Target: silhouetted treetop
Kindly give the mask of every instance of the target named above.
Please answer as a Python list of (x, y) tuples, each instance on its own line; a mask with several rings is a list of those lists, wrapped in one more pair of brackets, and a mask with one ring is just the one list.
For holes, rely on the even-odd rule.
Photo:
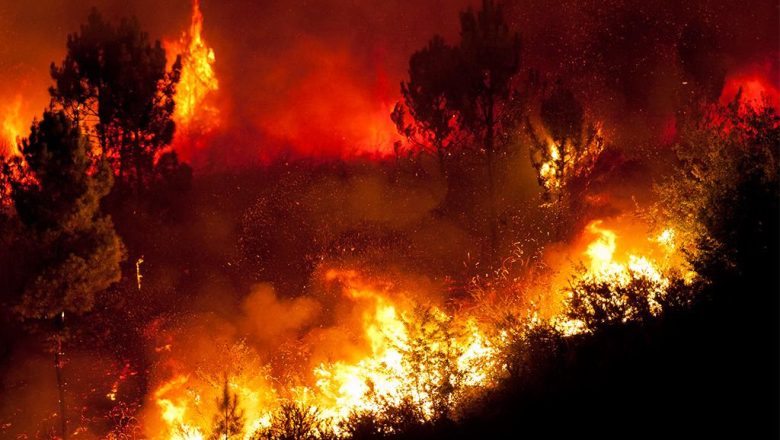
[(151, 42), (147, 33), (142, 31), (137, 19), (124, 19), (116, 26), (106, 22), (94, 8), (79, 33), (68, 35), (67, 54), (60, 66), (52, 64), (51, 73), (56, 85), (50, 89), (52, 100), (91, 135), (95, 137), (101, 153), (112, 160), (121, 185), (133, 180), (139, 190), (149, 183), (155, 152), (172, 141), (175, 128), (173, 119), (175, 87), (180, 77), (180, 58), (176, 60), (168, 71), (165, 51), (159, 41)]
[(45, 112), (41, 121), (33, 124), (29, 138), (22, 141), (22, 153), (27, 169), (28, 178), (12, 182), (12, 198), (21, 222), (27, 229), (28, 250), (34, 254), (34, 267), (30, 271), (17, 309), (22, 316), (32, 318), (51, 318), (63, 312), (81, 313), (90, 310), (94, 302), (94, 295), (119, 280), (123, 247), (109, 217), (100, 213), (100, 200), (111, 190), (112, 175), (105, 160), (94, 163), (88, 158), (89, 142), (82, 134), (77, 124), (61, 112)]
[[(401, 83), (401, 91), (405, 106), (397, 104), (392, 116), (399, 132), (415, 145), (425, 150), (431, 150), (438, 156), (442, 173), (446, 171), (444, 166), (445, 150), (448, 150), (452, 141), (451, 136), (454, 130), (453, 119), (456, 115), (453, 105), (458, 98), (457, 79), (454, 73), (459, 67), (458, 55), (455, 49), (447, 44), (440, 36), (434, 36), (426, 47), (414, 53), (409, 62), (409, 80)], [(404, 108), (408, 109), (411, 121), (406, 122)]]

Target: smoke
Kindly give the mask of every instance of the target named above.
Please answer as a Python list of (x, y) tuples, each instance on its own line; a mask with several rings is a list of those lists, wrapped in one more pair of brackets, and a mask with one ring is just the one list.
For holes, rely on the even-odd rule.
[(320, 312), (321, 306), (314, 299), (307, 297), (300, 297), (287, 300), (279, 299), (272, 286), (266, 283), (255, 286), (245, 299), (242, 305), (242, 311), (247, 318), (243, 320), (240, 325), (244, 330), (243, 334), (248, 334), (253, 342), (257, 345), (265, 348), (264, 352), (271, 352), (273, 348), (278, 348), (273, 344), (278, 344), (280, 340), (287, 340), (305, 325), (309, 324)]

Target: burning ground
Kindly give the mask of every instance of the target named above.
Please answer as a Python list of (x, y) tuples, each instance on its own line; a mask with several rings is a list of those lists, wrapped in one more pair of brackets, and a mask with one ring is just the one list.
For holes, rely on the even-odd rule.
[(305, 5), (192, 2), (97, 2), (95, 10), (52, 2), (2, 5), (7, 32), (0, 50), (0, 135), (4, 141), (0, 226), (3, 323), (0, 341), (0, 434), (6, 438), (142, 439), (502, 438), (528, 435), (657, 433), (754, 435), (777, 428), (777, 220), (778, 76), (777, 5), (765, 1), (743, 8), (700, 1), (672, 7), (658, 2), (565, 2), (553, 12), (545, 2), (421, 3), (351, 4), (330, 0)]

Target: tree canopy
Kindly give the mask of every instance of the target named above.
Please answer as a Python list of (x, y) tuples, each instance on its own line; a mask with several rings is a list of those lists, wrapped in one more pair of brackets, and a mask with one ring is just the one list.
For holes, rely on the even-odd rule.
[(180, 76), (181, 65), (179, 57), (168, 69), (165, 51), (159, 41), (151, 42), (148, 35), (141, 30), (137, 19), (123, 20), (117, 27), (105, 21), (94, 8), (79, 33), (68, 35), (67, 55), (59, 66), (52, 64), (51, 75), (55, 82), (50, 91), (53, 102), (96, 139), (101, 154), (110, 159), (120, 186), (134, 182), (137, 190), (143, 189), (152, 179), (155, 154), (172, 140), (175, 128), (173, 118), (175, 88)]
[(42, 120), (33, 124), (29, 138), (22, 141), (23, 164), (26, 168), (27, 179), (12, 181), (12, 197), (16, 211), (26, 233), (24, 239), (29, 241), (29, 251), (34, 254), (33, 269), (24, 284), (24, 290), (17, 307), (19, 313), (26, 318), (51, 318), (63, 312), (82, 313), (92, 309), (95, 294), (120, 279), (119, 264), (123, 257), (123, 246), (110, 218), (100, 212), (100, 201), (110, 190), (113, 180), (107, 161), (92, 162), (88, 157), (89, 142), (76, 123), (62, 111), (44, 113)]

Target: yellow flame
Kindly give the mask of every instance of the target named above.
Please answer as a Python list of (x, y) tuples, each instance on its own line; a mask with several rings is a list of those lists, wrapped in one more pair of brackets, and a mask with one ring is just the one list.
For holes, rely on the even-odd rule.
[(544, 186), (549, 190), (555, 190), (560, 188), (561, 183), (559, 177), (562, 170), (559, 170), (560, 151), (558, 146), (551, 140), (549, 140), (547, 148), (550, 159), (542, 163), (539, 169), (539, 173), (542, 179)]
[(578, 145), (571, 139), (566, 139), (562, 141), (556, 141), (545, 135), (544, 150), (532, 157), (536, 164), (540, 181), (544, 188), (549, 191), (556, 192), (562, 190), (569, 179), (575, 176), (583, 176), (592, 171), (598, 158), (604, 149), (601, 124), (597, 124), (594, 136), (586, 145)]
[(214, 69), (214, 65), (216, 60), (214, 50), (208, 46), (202, 36), (203, 24), (203, 17), (198, 0), (193, 0), (190, 30), (184, 33), (178, 42), (167, 43), (166, 47), (171, 53), (182, 57), (181, 77), (176, 89), (174, 119), (178, 128), (186, 131), (196, 127), (200, 130), (213, 128), (219, 125), (219, 113), (217, 108), (209, 103), (207, 98), (219, 89), (219, 84)]
[[(316, 408), (320, 418), (334, 430), (339, 430), (339, 423), (355, 411), (380, 412), (386, 404), (397, 405), (409, 400), (418, 408), (423, 418), (431, 418), (436, 410), (435, 403), (442, 389), (454, 390), (440, 403), (447, 406), (457, 405), (461, 391), (471, 388), (488, 386), (493, 383), (498, 349), (483, 332), (475, 319), (467, 317), (461, 321), (434, 306), (420, 310), (404, 297), (391, 298), (389, 293), (373, 287), (352, 271), (329, 271), (324, 278), (342, 283), (344, 296), (365, 306), (362, 318), (362, 330), (367, 343), (367, 352), (353, 360), (322, 361), (311, 370), (312, 381), (307, 385), (271, 381), (261, 384), (251, 379), (258, 371), (248, 371), (230, 380), (230, 392), (238, 395), (241, 407), (246, 415), (244, 430), (246, 440), (258, 429), (269, 426), (272, 414), (284, 399)], [(189, 439), (208, 434), (210, 417), (197, 416), (204, 412), (211, 414), (215, 408), (198, 406), (194, 400), (201, 387), (208, 388), (209, 384), (195, 384), (189, 376), (179, 375), (160, 386), (154, 394), (160, 418), (168, 426), (162, 438)]]
[[(245, 416), (243, 431), (247, 440), (260, 429), (269, 427), (282, 402), (290, 402), (314, 408), (322, 422), (339, 434), (341, 422), (357, 411), (380, 415), (387, 405), (412, 404), (421, 420), (431, 420), (442, 408), (455, 409), (473, 392), (492, 387), (504, 374), (502, 352), (509, 341), (507, 331), (488, 331), (475, 317), (466, 312), (452, 313), (432, 305), (422, 306), (414, 301), (412, 293), (402, 291), (390, 284), (379, 284), (362, 276), (355, 270), (329, 270), (324, 273), (324, 281), (336, 283), (345, 299), (355, 307), (358, 325), (355, 330), (364, 343), (358, 351), (347, 357), (323, 360), (310, 364), (305, 373), (292, 379), (265, 377), (262, 366), (245, 368), (229, 379), (230, 392), (238, 396), (239, 405)], [(626, 286), (634, 276), (651, 281), (648, 293), (653, 314), (661, 310), (656, 300), (670, 284), (664, 273), (666, 260), (657, 259), (652, 247), (668, 249), (667, 243), (673, 242), (674, 230), (670, 228), (658, 236), (640, 239), (644, 244), (632, 246), (633, 253), (624, 251), (621, 234), (598, 220), (587, 225), (584, 232), (590, 240), (578, 251), (587, 264), (583, 277), (617, 286)], [(154, 395), (160, 419), (166, 426), (161, 435), (152, 438), (197, 439), (209, 436), (219, 388), (192, 375), (176, 375), (158, 387)], [(549, 322), (564, 335), (576, 335), (586, 330), (584, 322), (556, 315)], [(530, 323), (542, 323), (537, 315)]]
[[(686, 268), (679, 256), (675, 255), (675, 230), (669, 226), (656, 236), (649, 237), (637, 246), (641, 247), (642, 255), (624, 251), (621, 258), (617, 255), (619, 235), (615, 230), (604, 227), (604, 220), (594, 220), (586, 226), (585, 231), (594, 237), (587, 245), (582, 255), (587, 263), (585, 272), (581, 274), (574, 280), (574, 284), (581, 281), (598, 283), (605, 285), (613, 291), (626, 287), (634, 280), (641, 279), (647, 282), (646, 292), (651, 313), (655, 315), (661, 312), (660, 299), (666, 292), (671, 283), (665, 272), (671, 269), (681, 270), (684, 279), (687, 283), (695, 277), (695, 272)], [(552, 324), (565, 335), (572, 335), (585, 332), (585, 323), (575, 320), (570, 320), (562, 316), (557, 316), (552, 319)], [(626, 298), (616, 297), (610, 299), (616, 304), (626, 305)]]
[(588, 225), (586, 230), (598, 237), (588, 245), (585, 254), (590, 260), (590, 270), (594, 273), (601, 273), (615, 269), (613, 260), (613, 256), (615, 252), (617, 235), (613, 231), (601, 228), (602, 220), (596, 220)]
[(6, 108), (0, 110), (0, 121), (2, 121), (0, 128), (0, 148), (0, 155), (19, 155), (18, 144), (25, 133), (26, 128), (26, 123), (21, 114), (22, 109), (23, 99), (21, 95), (16, 95), (16, 97), (10, 102)]

